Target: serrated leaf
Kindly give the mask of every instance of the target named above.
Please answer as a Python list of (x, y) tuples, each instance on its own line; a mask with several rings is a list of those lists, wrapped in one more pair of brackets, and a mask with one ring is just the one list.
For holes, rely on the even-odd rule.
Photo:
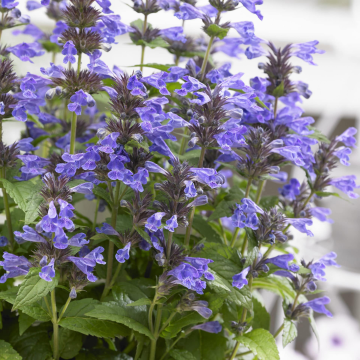
[(149, 305), (151, 304), (151, 300), (147, 298), (142, 298), (126, 305), (127, 306), (136, 306)]
[(197, 360), (197, 358), (190, 352), (186, 350), (181, 349), (174, 349), (170, 351), (169, 354), (173, 359), (178, 360)]
[(152, 68), (163, 71), (168, 72), (169, 72), (168, 68), (175, 66), (175, 64), (165, 64), (165, 65), (154, 63), (150, 63), (148, 64), (141, 64), (130, 66), (133, 67), (141, 67), (139, 66), (145, 67)]
[(161, 333), (161, 337), (168, 339), (175, 337), (182, 329), (190, 325), (193, 325), (198, 324), (205, 321), (203, 320), (205, 320), (202, 316), (195, 312), (191, 312), (190, 314), (187, 314), (180, 317), (178, 314), (174, 321), (172, 321), (170, 325)]
[(24, 313), (20, 313), (19, 318), (19, 335), (22, 336), (23, 334), (36, 320), (30, 316)]
[(284, 348), (296, 338), (298, 333), (297, 330), (296, 326), (291, 320), (285, 319), (284, 322), (284, 327), (282, 337), (282, 344)]
[(284, 299), (288, 300), (289, 302), (293, 301), (293, 300), (296, 295), (296, 293), (291, 286), (287, 279), (276, 276), (270, 275), (271, 276), (261, 278), (257, 278), (253, 279), (253, 283), (252, 286), (254, 290), (259, 288), (271, 291), (279, 295)]
[[(83, 316), (88, 312), (95, 308), (95, 305), (99, 304), (99, 301), (96, 300), (91, 298), (85, 298), (87, 299), (75, 300), (71, 301), (66, 310), (63, 316), (66, 317), (79, 317)], [(61, 312), (62, 308), (60, 311)]]
[(58, 284), (59, 274), (57, 273), (54, 279), (50, 282), (48, 282), (40, 278), (39, 275), (41, 268), (30, 268), (29, 273), (25, 276), (25, 280), (20, 284), (18, 292), (12, 309), (16, 309), (22, 306), (26, 306), (31, 304), (41, 299), (54, 289), (57, 284)]
[(28, 199), (27, 200), (27, 204), (25, 214), (25, 224), (29, 224), (33, 222), (38, 217), (38, 213), (40, 204), (44, 201), (43, 197), (40, 195), (38, 191), (33, 193), (32, 193)]
[(243, 345), (253, 352), (253, 354), (257, 356), (259, 360), (280, 360), (279, 352), (276, 345), (275, 340), (271, 334), (267, 330), (261, 329), (256, 329), (252, 331), (241, 336), (234, 337), (238, 341)]
[(248, 254), (246, 258), (245, 265), (244, 263), (244, 268), (246, 268), (251, 265), (252, 265), (254, 261), (257, 257), (259, 250), (259, 248), (258, 247), (254, 247)]
[(222, 240), (220, 236), (209, 224), (201, 215), (196, 214), (194, 217), (192, 226), (201, 236), (206, 238), (207, 242), (222, 243)]
[(264, 328), (262, 329), (269, 330), (270, 328), (270, 316), (266, 309), (261, 303), (261, 302), (254, 297), (253, 296), (252, 302), (253, 300), (253, 306), (254, 316), (251, 325), (253, 329)]
[(96, 307), (85, 315), (98, 319), (105, 320), (111, 320), (129, 327), (129, 328), (147, 336), (153, 340), (153, 336), (149, 329), (147, 325), (147, 308), (145, 305), (133, 307), (128, 307), (127, 305), (132, 302), (128, 296), (122, 293), (117, 301), (108, 302), (104, 302), (100, 304), (95, 306)]
[(98, 337), (107, 337), (126, 336), (130, 334), (128, 328), (118, 323), (106, 320), (92, 318), (90, 317), (68, 317), (61, 319), (59, 325), (67, 329), (79, 332), (85, 335), (90, 335)]
[(278, 196), (264, 196), (260, 201), (260, 207), (261, 207), (266, 210), (269, 210), (279, 204), (279, 200)]
[(81, 333), (77, 332), (64, 328), (60, 327), (59, 332), (59, 354), (62, 359), (72, 359), (78, 354), (82, 347), (82, 337)]
[(3, 340), (0, 340), (0, 360), (21, 360), (22, 358), (12, 347), (11, 345)]
[(206, 28), (205, 32), (211, 37), (217, 37), (222, 40), (227, 34), (229, 30), (229, 28), (223, 28), (216, 24), (212, 24)]
[(93, 189), (93, 194), (103, 199), (112, 207), (112, 202), (111, 200), (110, 195), (107, 190), (106, 190), (100, 186), (99, 185), (95, 185)]

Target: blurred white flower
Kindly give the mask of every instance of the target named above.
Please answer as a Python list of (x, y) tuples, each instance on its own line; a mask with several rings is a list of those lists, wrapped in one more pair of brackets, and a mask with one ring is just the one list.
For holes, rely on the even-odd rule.
[(318, 347), (317, 341), (313, 335), (305, 344), (305, 349), (310, 358), (314, 360), (336, 360), (343, 359), (360, 360), (360, 332), (358, 323), (350, 317), (345, 315), (337, 315), (332, 318), (321, 317), (316, 320), (320, 341), (320, 350)]
[(280, 357), (281, 360), (310, 360), (302, 354), (296, 351), (289, 345), (284, 349), (281, 349), (281, 346), (282, 345), (278, 344), (280, 347), (279, 349)]

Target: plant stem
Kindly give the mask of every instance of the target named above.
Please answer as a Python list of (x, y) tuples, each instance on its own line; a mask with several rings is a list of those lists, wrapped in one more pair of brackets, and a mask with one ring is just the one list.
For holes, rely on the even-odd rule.
[(56, 60), (56, 52), (53, 52), (52, 55), (52, 63), (55, 64)]
[(218, 219), (218, 224), (219, 224), (222, 235), (223, 236), (224, 244), (225, 245), (227, 246), (227, 244), (228, 246), (226, 233), (220, 219)]
[(164, 360), (171, 349), (175, 346), (178, 341), (179, 341), (191, 332), (191, 331), (192, 330), (181, 333), (178, 337), (171, 345), (166, 351), (160, 359), (160, 360)]
[[(251, 176), (248, 180), (244, 198), (248, 198), (249, 196), (250, 191), (253, 178), (252, 180)], [(247, 246), (248, 238), (247, 240), (247, 236), (245, 233), (244, 241), (242, 245), (241, 251), (242, 257), (244, 254)]]
[(274, 338), (276, 338), (282, 331), (284, 327), (284, 322), (279, 328), (274, 335)]
[(77, 71), (77, 72), (78, 77), (81, 69), (81, 64), (82, 54), (81, 51), (78, 55)]
[(100, 200), (99, 196), (96, 201), (96, 205), (94, 217), (92, 229), (92, 231), (95, 231), (96, 226), (97, 222), (98, 213), (99, 209)]
[(233, 248), (239, 232), (240, 230), (240, 228), (236, 228), (236, 230), (234, 232), (230, 245), (231, 248)]
[[(102, 299), (106, 296), (109, 291), (111, 287), (110, 285), (111, 283), (113, 264), (114, 252), (114, 244), (110, 239), (109, 241), (108, 255), (107, 264), (107, 274), (105, 286), (101, 298)], [(116, 183), (114, 201), (112, 208), (111, 226), (115, 229), (116, 227), (117, 216), (119, 203), (120, 183), (118, 180)]]
[(276, 117), (277, 113), (278, 101), (278, 97), (275, 97), (274, 112), (274, 120)]
[(167, 257), (168, 261), (170, 259), (171, 251), (172, 242), (173, 232), (168, 231), (170, 232), (169, 233), (167, 243)]
[(112, 287), (114, 284), (120, 272), (122, 267), (122, 263), (118, 263), (114, 276), (113, 276), (110, 284), (109, 289), (112, 288)]
[(159, 335), (164, 331), (171, 321), (176, 314), (176, 312), (173, 312), (165, 322), (159, 332)]
[(74, 154), (75, 153), (76, 139), (76, 134), (77, 120), (77, 116), (75, 112), (74, 111), (72, 115), (71, 126), (71, 131), (70, 148), (70, 154)]
[(71, 300), (70, 296), (69, 296), (59, 316), (58, 321), (59, 323), (60, 321), (63, 316), (69, 305)]
[(53, 358), (56, 360), (60, 359), (59, 358), (59, 332), (57, 316), (56, 302), (55, 293), (55, 289), (51, 291), (51, 300), (52, 312), (53, 332)]
[[(7, 224), (9, 240), (10, 247), (12, 252), (14, 249), (15, 243), (13, 231), (11, 216), (9, 202), (8, 196), (6, 191), (4, 187), (2, 187), (3, 198), (5, 211)], [(6, 179), (6, 169), (7, 168), (3, 167), (0, 170), (1, 178)]]
[(267, 181), (264, 180), (260, 181), (258, 187), (256, 196), (255, 201), (256, 204), (259, 204), (262, 192), (266, 182)]
[(235, 359), (238, 349), (240, 346), (240, 342), (237, 341), (232, 353), (230, 359), (231, 360)]
[(200, 71), (201, 77), (201, 81), (203, 81), (205, 74), (205, 72), (207, 64), (211, 49), (214, 40), (214, 36), (211, 36), (209, 42), (205, 55), (203, 61), (202, 66)]
[(48, 301), (46, 296), (42, 299), (44, 299), (48, 312), (50, 317), (52, 316), (52, 312)]
[(156, 339), (151, 341), (150, 355), (149, 360), (155, 360), (156, 350), (157, 341), (159, 334), (159, 330), (161, 322), (162, 312), (162, 304), (158, 304), (156, 318), (154, 333), (153, 334), (155, 338)]
[[(193, 207), (190, 214), (188, 227), (186, 228), (185, 243), (184, 241), (185, 246), (188, 246), (190, 241), (190, 237), (191, 233), (193, 220), (195, 212), (195, 207)], [(203, 165), (203, 163), (205, 155), (206, 148), (202, 146), (201, 151), (201, 152), (198, 164), (198, 168), (201, 168)]]
[[(144, 58), (145, 52), (145, 45), (142, 45), (141, 48), (141, 55), (140, 70), (143, 71)], [(143, 35), (144, 35), (147, 28), (147, 19), (148, 15), (146, 13), (144, 16), (143, 28), (142, 31)], [(146, 3), (148, 2), (147, 0)]]
[(184, 127), (183, 133), (183, 137), (182, 137), (180, 146), (179, 155), (184, 155), (186, 149), (187, 139), (187, 134), (188, 132), (186, 127)]

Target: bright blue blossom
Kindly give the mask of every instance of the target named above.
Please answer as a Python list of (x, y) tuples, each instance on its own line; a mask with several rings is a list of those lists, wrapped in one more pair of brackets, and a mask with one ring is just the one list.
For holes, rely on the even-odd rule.
[(327, 217), (331, 214), (331, 210), (326, 208), (320, 207), (314, 207), (310, 209), (312, 216), (323, 222), (327, 221), (325, 222), (333, 223), (333, 220)]
[(173, 27), (161, 30), (160, 32), (161, 36), (162, 36), (169, 39), (173, 41), (180, 41), (184, 43), (186, 42), (186, 38), (183, 33), (183, 28), (180, 26), (176, 27)]
[(127, 89), (131, 90), (131, 94), (134, 95), (140, 95), (145, 96), (146, 94), (146, 89), (144, 85), (143, 85), (141, 81), (139, 81), (136, 75), (134, 75), (129, 78), (127, 86)]
[(345, 132), (338, 136), (336, 138), (337, 141), (342, 142), (347, 146), (351, 147), (355, 147), (356, 142), (356, 138), (352, 135), (354, 135), (357, 133), (357, 129), (353, 127), (349, 127)]
[(129, 259), (130, 255), (129, 252), (131, 247), (131, 243), (127, 243), (123, 249), (119, 249), (116, 254), (115, 256), (116, 260), (120, 263), (124, 263), (125, 261)]
[(275, 257), (264, 260), (264, 264), (268, 264), (270, 263), (276, 266), (289, 271), (295, 272), (299, 271), (300, 267), (296, 264), (290, 264), (288, 263), (294, 260), (294, 255), (292, 254), (283, 254), (285, 255), (280, 255)]
[(52, 258), (48, 265), (42, 267), (42, 268), (39, 274), (40, 278), (50, 283), (55, 276), (55, 270), (54, 266), (55, 260), (56, 259)]
[(314, 236), (312, 232), (306, 228), (306, 226), (310, 226), (314, 223), (313, 222), (311, 219), (301, 218), (285, 218), (286, 222), (291, 225), (296, 229), (301, 232), (306, 234), (311, 237)]
[(24, 233), (18, 232), (20, 231), (15, 231), (14, 234), (18, 237), (23, 239), (24, 240), (32, 242), (41, 242), (47, 244), (47, 241), (37, 232), (29, 226), (28, 225), (24, 225), (23, 228)]
[(221, 332), (222, 328), (221, 324), (217, 321), (210, 321), (212, 322), (208, 322), (198, 325), (194, 326), (190, 329), (195, 330), (202, 330), (209, 333), (213, 333), (217, 334), (217, 333)]
[(73, 236), (73, 237), (69, 239), (69, 245), (77, 247), (81, 247), (89, 243), (90, 241), (91, 240), (86, 240), (86, 234), (82, 233), (79, 233)]
[(183, 78), (186, 82), (183, 84), (182, 85), (181, 89), (176, 89), (175, 91), (178, 95), (182, 96), (186, 96), (189, 92), (197, 91), (201, 89), (206, 87), (205, 85), (196, 79), (190, 76), (184, 76)]
[(103, 223), (101, 228), (96, 228), (96, 230), (98, 233), (102, 233), (108, 235), (115, 235), (119, 236), (119, 233), (112, 227), (108, 224), (107, 223)]
[(302, 305), (312, 309), (314, 311), (318, 313), (324, 314), (329, 317), (331, 317), (333, 316), (331, 312), (325, 308), (325, 304), (326, 305), (330, 303), (330, 298), (326, 297), (317, 298), (315, 299), (302, 304)]
[(278, 190), (281, 195), (287, 199), (294, 201), (296, 198), (300, 193), (300, 184), (298, 180), (294, 178), (291, 178), (289, 184), (284, 185), (283, 188), (279, 188)]
[(166, 226), (164, 226), (164, 228), (171, 232), (173, 232), (176, 230), (174, 229), (178, 227), (177, 219), (177, 215), (173, 215), (170, 219), (166, 221)]
[(62, 54), (65, 56), (63, 60), (63, 63), (66, 64), (70, 62), (72, 64), (76, 63), (76, 59), (74, 55), (77, 55), (77, 51), (73, 42), (70, 40), (71, 41), (67, 41), (63, 47)]
[(95, 101), (94, 100), (91, 96), (90, 94), (86, 93), (82, 90), (78, 90), (75, 94), (70, 97), (71, 104), (70, 102), (68, 105), (68, 110), (76, 113), (76, 115), (81, 115), (82, 110), (82, 106), (90, 106), (90, 107), (95, 105)]
[(256, 5), (261, 5), (263, 4), (263, 0), (239, 0), (242, 5), (249, 11), (254, 14), (261, 20), (263, 19), (263, 17), (260, 11), (256, 9)]
[(197, 195), (197, 191), (195, 186), (193, 182), (189, 180), (185, 180), (185, 188), (184, 193), (185, 191), (185, 196), (188, 198), (196, 197)]
[(0, 247), (4, 247), (8, 245), (8, 239), (4, 236), (0, 236)]
[(18, 276), (25, 275), (29, 272), (30, 267), (32, 267), (32, 264), (23, 256), (16, 256), (16, 255), (5, 252), (3, 254), (3, 261), (0, 261), (0, 264), (6, 272), (5, 274), (1, 276), (0, 281), (0, 283), (5, 283), (8, 278), (13, 278)]
[(147, 219), (147, 221), (144, 227), (152, 232), (158, 231), (157, 230), (160, 228), (161, 224), (161, 220), (165, 215), (165, 213), (163, 212), (157, 212)]
[(349, 198), (355, 199), (359, 197), (359, 195), (355, 193), (354, 194), (354, 189), (359, 188), (359, 185), (356, 184), (356, 179), (357, 179), (355, 175), (348, 175), (338, 178), (332, 179), (330, 183), (333, 186), (347, 194)]
[(185, 20), (191, 20), (199, 18), (201, 19), (204, 17), (204, 13), (203, 13), (195, 7), (187, 3), (182, 3), (179, 7), (179, 11), (174, 14), (178, 19)]
[(312, 55), (317, 53), (321, 54), (325, 53), (325, 51), (317, 49), (316, 47), (319, 43), (319, 42), (315, 40), (310, 42), (295, 44), (292, 47), (294, 51), (292, 52), (293, 56), (296, 56), (300, 58), (306, 62), (312, 65), (317, 65), (313, 62), (313, 58)]
[(25, 62), (28, 61), (32, 63), (31, 58), (43, 55), (45, 52), (42, 48), (40, 44), (36, 42), (32, 43), (24, 43), (26, 42), (19, 44), (12, 47), (7, 47), (7, 50), (20, 59), (20, 60)]
[(238, 288), (238, 289), (242, 289), (244, 286), (248, 284), (248, 280), (246, 278), (249, 272), (251, 267), (249, 265), (248, 267), (244, 269), (238, 274), (234, 275), (232, 279), (233, 279), (232, 286)]

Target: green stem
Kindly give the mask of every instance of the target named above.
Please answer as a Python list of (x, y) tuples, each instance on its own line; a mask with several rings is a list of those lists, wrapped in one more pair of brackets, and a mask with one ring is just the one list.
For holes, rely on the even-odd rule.
[[(8, 196), (6, 191), (4, 187), (2, 187), (4, 205), (6, 217), (8, 232), (9, 240), (9, 244), (12, 252), (14, 249), (15, 242), (14, 237), (12, 223), (10, 209)], [(6, 170), (3, 166), (0, 170), (1, 178), (6, 179)]]
[[(189, 219), (189, 223), (186, 229), (185, 242), (184, 241), (185, 246), (188, 246), (190, 241), (190, 237), (191, 233), (193, 220), (195, 213), (195, 206), (194, 206), (191, 211)], [(198, 168), (201, 168), (203, 165), (203, 163), (205, 155), (206, 148), (202, 146), (201, 151), (201, 152), (198, 164)]]
[(44, 299), (48, 312), (50, 317), (52, 316), (52, 312), (48, 301), (46, 296), (42, 299)]
[(233, 248), (239, 232), (240, 230), (240, 228), (236, 228), (236, 230), (234, 232), (230, 245), (231, 248)]
[(75, 153), (76, 141), (76, 136), (77, 120), (77, 116), (75, 112), (74, 111), (72, 115), (71, 126), (71, 130), (70, 147), (70, 154), (74, 154)]
[(96, 226), (97, 222), (98, 213), (100, 201), (100, 200), (99, 196), (96, 201), (96, 205), (94, 217), (92, 228), (92, 231), (95, 231)]
[(58, 319), (58, 323), (59, 323), (65, 312), (69, 305), (71, 300), (70, 296), (69, 296), (60, 314)]
[(238, 342), (236, 342), (236, 344), (231, 355), (230, 360), (231, 360), (235, 359), (237, 352), (240, 346), (240, 343)]
[[(150, 305), (148, 316), (148, 318), (149, 328), (152, 333), (154, 332), (153, 323), (153, 312), (155, 305), (154, 299)], [(156, 293), (154, 298), (155, 300), (156, 295)]]
[[(243, 197), (247, 198), (249, 197), (252, 181), (253, 179), (250, 177), (248, 180), (247, 187), (246, 186), (245, 196)], [(241, 250), (242, 257), (244, 255), (247, 245), (248, 240), (247, 235), (246, 233), (244, 239)]]
[(171, 253), (172, 240), (173, 236), (173, 232), (171, 232), (169, 231), (167, 243), (167, 258), (169, 261)]
[(264, 180), (260, 181), (258, 187), (256, 196), (255, 201), (256, 204), (259, 204), (262, 192), (266, 182), (267, 181)]
[(274, 338), (276, 338), (281, 332), (284, 328), (284, 322), (279, 328), (274, 335)]
[(143, 71), (144, 58), (145, 52), (145, 47), (143, 44), (141, 47), (141, 57), (140, 70)]
[(77, 70), (77, 74), (79, 77), (79, 75), (81, 68), (81, 63), (82, 55), (81, 51), (78, 55), (78, 59)]
[(159, 332), (159, 335), (163, 332), (170, 323), (173, 318), (176, 314), (176, 312), (173, 312), (165, 322), (161, 328)]
[(274, 112), (274, 120), (276, 117), (277, 113), (278, 101), (278, 97), (275, 97)]
[(207, 64), (211, 49), (214, 40), (214, 36), (211, 36), (209, 42), (205, 55), (203, 61), (202, 66), (200, 71), (201, 77), (201, 81), (203, 81), (205, 74), (205, 72)]
[(55, 64), (56, 60), (56, 52), (53, 52), (52, 55), (52, 63)]
[(227, 238), (225, 230), (222, 224), (220, 219), (218, 219), (218, 223), (220, 227), (220, 230), (222, 234), (224, 242), (224, 246), (225, 244), (227, 247), (228, 243), (227, 242)]
[(155, 338), (156, 339), (151, 341), (150, 355), (149, 360), (155, 360), (156, 350), (157, 341), (159, 334), (159, 330), (161, 322), (162, 312), (162, 304), (158, 304), (156, 318), (154, 333), (153, 334)]
[(184, 127), (183, 133), (183, 137), (182, 137), (180, 146), (179, 155), (184, 155), (186, 148), (188, 137), (187, 139), (187, 134), (188, 132), (186, 127)]
[(57, 316), (56, 300), (55, 295), (55, 289), (51, 291), (51, 300), (52, 312), (53, 332), (53, 356), (54, 360), (58, 360), (59, 358), (59, 330)]
[(112, 288), (113, 284), (114, 285), (117, 278), (120, 273), (122, 267), (122, 263), (119, 262), (116, 269), (114, 276), (112, 278), (109, 288)]
[(3, 129), (2, 118), (0, 121), (0, 140), (2, 143), (2, 137), (3, 133), (2, 135)]
[(177, 343), (179, 341), (190, 333), (192, 331), (191, 329), (185, 332), (182, 332), (178, 337), (171, 345), (166, 351), (160, 359), (160, 360), (164, 360), (165, 359), (167, 355), (170, 351)]

